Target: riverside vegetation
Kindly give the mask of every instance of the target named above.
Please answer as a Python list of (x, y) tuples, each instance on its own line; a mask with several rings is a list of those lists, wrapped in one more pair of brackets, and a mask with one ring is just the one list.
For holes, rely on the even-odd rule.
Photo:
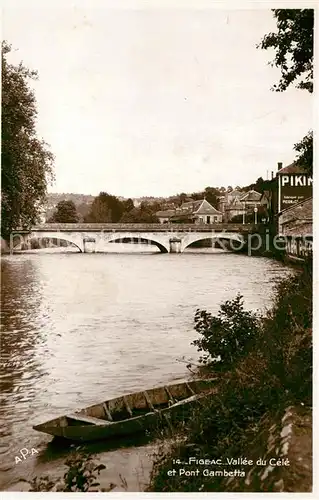
[[(263, 483), (258, 474), (252, 476), (249, 487), (244, 478), (238, 478), (230, 484), (229, 478), (199, 474), (191, 477), (184, 475), (172, 475), (169, 471), (180, 468), (179, 464), (193, 464), (207, 459), (211, 463), (219, 459), (223, 464), (243, 456), (253, 460), (266, 455), (267, 433), (264, 426), (274, 426), (274, 422), (281, 420), (287, 408), (302, 408), (302, 413), (311, 416), (312, 396), (312, 262), (307, 262), (302, 269), (295, 270), (293, 274), (277, 285), (273, 306), (264, 317), (252, 311), (245, 311), (242, 296), (238, 294), (235, 298), (222, 304), (216, 317), (205, 311), (197, 310), (195, 316), (195, 329), (201, 336), (192, 342), (201, 354), (199, 370), (202, 376), (219, 376), (218, 392), (205, 398), (200, 405), (193, 407), (187, 419), (179, 418), (168, 428), (169, 443), (155, 458), (148, 491), (167, 492), (180, 491), (185, 492), (204, 491), (276, 491), (275, 480), (283, 481), (280, 475), (286, 474), (291, 491), (311, 491), (311, 477), (307, 475), (296, 485), (299, 464), (294, 464), (289, 468), (279, 468), (273, 479)], [(90, 491), (99, 485), (93, 475), (104, 467), (93, 465), (89, 458), (78, 456), (68, 461), (69, 470), (62, 481), (61, 491)], [(41, 478), (33, 482), (31, 491), (49, 491), (53, 485), (48, 478)], [(281, 458), (278, 453), (276, 460)]]
[(102, 464), (96, 464), (93, 460), (92, 456), (84, 451), (81, 447), (76, 447), (65, 462), (67, 469), (63, 477), (57, 480), (54, 480), (48, 476), (34, 477), (31, 482), (27, 481), (30, 486), (29, 491), (34, 492), (52, 491), (61, 492), (83, 492), (92, 491), (90, 492), (107, 491), (100, 488), (100, 483), (98, 479), (101, 470), (107, 468)]
[[(221, 476), (203, 476), (171, 475), (170, 471), (191, 463), (190, 458), (214, 460), (222, 459), (221, 463), (227, 463), (227, 458), (247, 457), (256, 459), (265, 453), (263, 441), (258, 443), (258, 437), (265, 441), (265, 424), (270, 425), (283, 416), (287, 408), (297, 407), (307, 414), (311, 414), (312, 394), (312, 263), (306, 263), (303, 269), (281, 282), (277, 287), (273, 306), (263, 318), (252, 312), (244, 311), (242, 298), (239, 294), (234, 300), (225, 302), (215, 318), (205, 311), (197, 311), (195, 318), (195, 328), (201, 337), (193, 342), (201, 353), (204, 374), (220, 373), (221, 379), (217, 394), (207, 398), (205, 404), (194, 408), (192, 417), (176, 430), (175, 439), (168, 453), (159, 454), (153, 468), (150, 491), (275, 491), (274, 482), (279, 479), (277, 470), (273, 483), (268, 481), (266, 487), (256, 472), (251, 482), (251, 490), (242, 478), (232, 482)], [(308, 477), (304, 479), (301, 491), (307, 491), (312, 486), (304, 483), (312, 480)], [(297, 470), (292, 465), (284, 474), (292, 476)], [(292, 492), (296, 486), (292, 477), (287, 478)]]

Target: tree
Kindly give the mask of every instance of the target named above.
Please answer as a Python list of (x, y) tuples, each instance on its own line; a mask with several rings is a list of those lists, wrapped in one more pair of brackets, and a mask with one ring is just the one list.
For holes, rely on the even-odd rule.
[(217, 196), (219, 196), (219, 193), (215, 188), (211, 187), (206, 187), (205, 190), (204, 196), (208, 203), (209, 203), (214, 207), (218, 206), (217, 205)]
[(152, 212), (154, 215), (158, 210), (159, 212), (162, 208), (162, 206), (160, 202), (156, 201), (155, 201), (151, 203), (148, 208), (150, 212)]
[[(314, 20), (314, 9), (272, 9), (274, 16), (277, 20), (277, 26), (278, 32), (265, 35), (262, 41), (258, 46), (263, 49), (274, 48), (276, 52), (275, 58), (272, 64), (281, 69), (281, 78), (278, 85), (274, 85), (274, 90), (279, 92), (284, 91), (294, 82), (297, 80), (297, 88), (305, 89), (313, 93), (313, 42)], [(305, 77), (299, 81), (301, 76)]]
[[(285, 91), (291, 84), (295, 83), (297, 88), (301, 89), (305, 89), (311, 93), (313, 92), (313, 43), (314, 21), (314, 9), (273, 9), (274, 16), (277, 20), (277, 26), (278, 32), (265, 35), (262, 41), (258, 46), (263, 49), (273, 48), (276, 52), (275, 58), (272, 64), (281, 69), (281, 78), (278, 85), (273, 85), (273, 90), (280, 92)], [(313, 161), (313, 135), (311, 131), (299, 143), (295, 144), (294, 149), (301, 154), (297, 157), (296, 164), (304, 168), (306, 172), (312, 175)]]
[(203, 194), (202, 192), (200, 193), (192, 193), (190, 196), (190, 197), (193, 201), (197, 201), (202, 199), (203, 198)]
[(58, 223), (77, 223), (79, 220), (79, 218), (74, 202), (70, 200), (63, 200), (57, 204), (56, 209), (53, 215), (49, 220), (49, 222)]
[(124, 210), (125, 212), (129, 212), (134, 209), (134, 204), (132, 199), (130, 198), (129, 198), (123, 202)]
[(105, 192), (101, 192), (94, 200), (91, 206), (89, 214), (85, 218), (85, 222), (102, 223), (107, 223), (111, 222), (115, 223), (119, 221), (123, 215), (124, 209), (123, 203), (116, 197)]
[(122, 223), (132, 223), (139, 222), (140, 209), (136, 207), (131, 210), (132, 211), (126, 212), (124, 213), (120, 221)]
[(87, 216), (90, 210), (91, 205), (92, 204), (83, 202), (84, 203), (80, 203), (77, 207), (77, 211), (79, 215), (79, 219), (82, 220), (84, 220)]
[(53, 156), (45, 142), (37, 137), (36, 127), (37, 111), (36, 99), (33, 91), (29, 87), (29, 81), (37, 79), (37, 73), (26, 68), (21, 63), (17, 66), (9, 63), (7, 59), (12, 47), (6, 42), (2, 42), (2, 127), (1, 131), (2, 149), (2, 185), (1, 189), (2, 199), (1, 213), (2, 219), (1, 235), (7, 240), (12, 229), (21, 226), (29, 226), (36, 223), (40, 208), (45, 199), (48, 180), (53, 180)]
[(308, 174), (312, 175), (313, 159), (313, 132), (309, 131), (307, 135), (298, 143), (294, 145), (294, 150), (299, 153), (295, 162), (296, 164), (305, 170)]
[(101, 192), (93, 201), (88, 214), (84, 219), (85, 222), (89, 222), (96, 223), (101, 222), (107, 223), (111, 222), (111, 212), (107, 202), (106, 193)]
[(253, 188), (251, 188), (258, 192), (262, 193), (264, 189), (264, 186), (265, 182), (262, 177), (259, 177), (256, 181)]
[(256, 313), (244, 310), (243, 299), (243, 295), (237, 294), (236, 298), (232, 300), (228, 300), (221, 304), (217, 316), (211, 316), (213, 315), (205, 310), (197, 309), (195, 315), (195, 330), (202, 336), (198, 339), (194, 340), (191, 344), (196, 346), (198, 351), (204, 353), (200, 358), (200, 362), (212, 364), (216, 370), (226, 370), (232, 368), (239, 359), (246, 355), (258, 337), (260, 325), (260, 318)]
[(157, 217), (153, 211), (149, 209), (144, 209), (146, 210), (141, 210), (140, 215), (140, 220), (137, 222), (150, 224), (153, 223), (158, 223), (159, 221)]
[(122, 217), (120, 222), (123, 223), (158, 223), (159, 221), (157, 217), (149, 208), (145, 207), (144, 208), (138, 207), (140, 208), (134, 208), (129, 212), (125, 212)]
[(148, 210), (149, 208), (149, 203), (147, 201), (143, 201), (141, 202), (139, 207), (141, 211)]
[(178, 195), (179, 197), (179, 204), (181, 205), (187, 201), (188, 197), (186, 193), (183, 192)]

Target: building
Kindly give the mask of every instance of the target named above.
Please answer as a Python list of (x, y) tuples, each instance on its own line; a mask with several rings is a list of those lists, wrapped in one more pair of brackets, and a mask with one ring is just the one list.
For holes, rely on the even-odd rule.
[(176, 213), (176, 209), (169, 209), (167, 210), (163, 210), (156, 212), (156, 215), (159, 220), (160, 223), (162, 224), (170, 222), (170, 218), (174, 216)]
[(158, 211), (156, 215), (161, 223), (180, 223), (209, 224), (213, 224), (222, 222), (223, 214), (211, 205), (207, 200), (203, 199), (203, 200), (190, 201), (182, 204), (181, 206), (173, 210), (173, 209), (162, 211)]
[(224, 221), (225, 221), (229, 220), (227, 218), (229, 214), (228, 212), (228, 208), (232, 205), (235, 207), (243, 193), (240, 191), (235, 189), (220, 196), (218, 196), (218, 209), (221, 213), (222, 211)]
[(262, 194), (254, 190), (251, 190), (247, 192), (243, 192), (238, 190), (234, 190), (219, 198), (220, 206), (223, 212), (225, 221), (229, 222), (235, 218), (241, 219), (244, 223), (248, 216), (253, 216), (255, 208), (259, 208), (261, 204), (260, 199), (261, 201)]
[(297, 260), (304, 259), (306, 255), (312, 254), (312, 177), (300, 167), (294, 163), (282, 168), (282, 163), (278, 163), (278, 169), (276, 173), (272, 172), (271, 180), (267, 182), (266, 188), (262, 194), (261, 203), (265, 210), (269, 229), (273, 237), (277, 235), (284, 239), (284, 244), (281, 244), (281, 249), (285, 251), (287, 258), (293, 260)]
[(278, 232), (278, 214), (284, 210), (307, 199), (312, 197), (312, 177), (307, 174), (304, 170), (293, 163), (283, 168), (281, 163), (279, 161), (277, 173), (272, 172), (272, 179), (267, 182), (267, 189), (262, 193), (261, 202), (267, 213), (267, 221), (274, 226), (274, 232)]
[(278, 215), (278, 235), (284, 237), (286, 254), (288, 258), (302, 259), (312, 254), (313, 226), (313, 199), (310, 197), (296, 204), (281, 211)]

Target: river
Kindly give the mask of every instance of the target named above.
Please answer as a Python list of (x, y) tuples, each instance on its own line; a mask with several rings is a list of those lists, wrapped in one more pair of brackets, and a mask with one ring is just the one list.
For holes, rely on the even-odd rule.
[[(126, 253), (122, 250), (114, 253), (81, 254), (73, 251), (33, 251), (2, 257), (2, 287), (1, 386), (2, 402), (0, 412), (1, 437), (0, 454), (0, 487), (5, 489), (22, 477), (31, 477), (44, 471), (49, 474), (58, 470), (66, 456), (48, 452), (50, 437), (32, 430), (32, 425), (88, 405), (125, 393), (159, 385), (189, 376), (186, 364), (176, 360), (182, 357), (196, 361), (199, 355), (190, 342), (198, 336), (192, 327), (196, 307), (216, 313), (221, 302), (234, 297), (238, 291), (243, 295), (247, 309), (264, 309), (270, 305), (274, 284), (289, 271), (281, 263), (261, 257), (255, 258), (214, 249), (190, 249), (181, 254), (163, 254), (156, 252), (143, 252), (143, 248), (134, 247), (134, 252)], [(110, 463), (118, 460), (117, 469), (125, 471), (130, 450), (126, 448), (120, 454), (111, 450), (107, 456)], [(22, 447), (35, 449), (37, 453), (16, 464), (15, 459)]]

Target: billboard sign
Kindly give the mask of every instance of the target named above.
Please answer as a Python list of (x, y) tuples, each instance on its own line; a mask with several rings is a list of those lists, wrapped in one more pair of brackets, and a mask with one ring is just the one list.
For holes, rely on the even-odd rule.
[(279, 177), (278, 189), (279, 191), (279, 201), (278, 212), (286, 209), (312, 196), (312, 177), (305, 174), (288, 173), (277, 176)]

